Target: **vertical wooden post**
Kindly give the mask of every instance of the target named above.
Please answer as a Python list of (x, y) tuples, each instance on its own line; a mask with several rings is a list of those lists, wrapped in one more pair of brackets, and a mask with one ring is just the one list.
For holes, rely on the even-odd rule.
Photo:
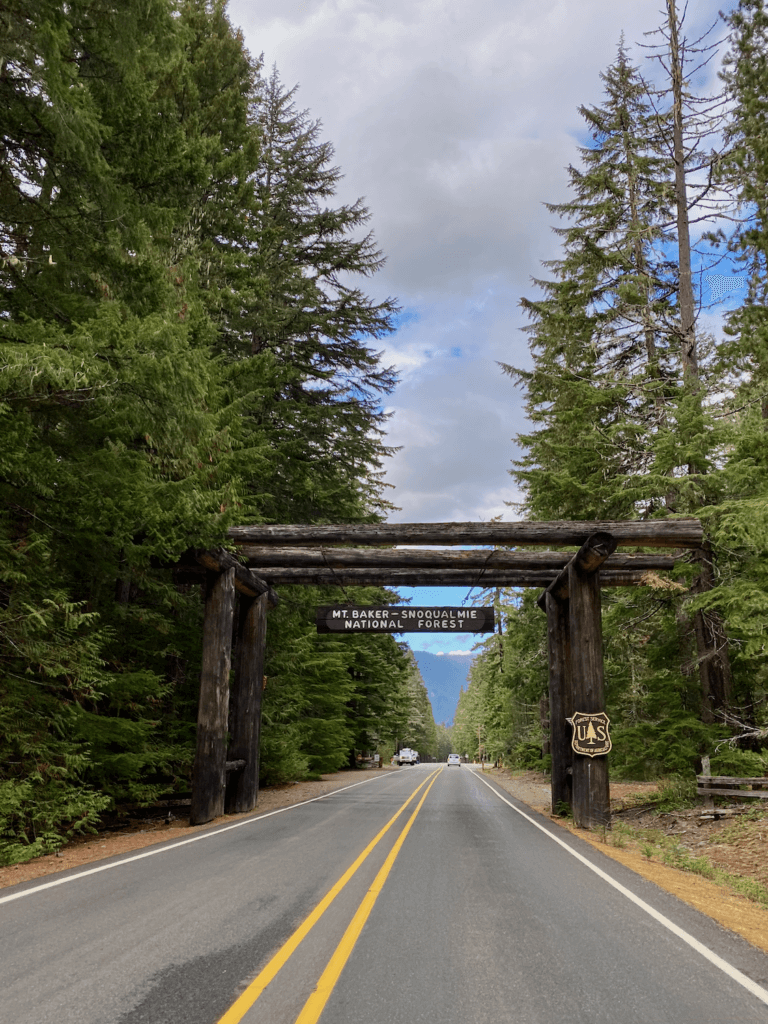
[(221, 573), (206, 572), (206, 598), (203, 631), (203, 651), (197, 729), (197, 739), (193, 776), (190, 824), (202, 824), (223, 813), (224, 807), (226, 748), (232, 635), (235, 601), (235, 568), (230, 568)]
[[(569, 622), (573, 702), (573, 711), (590, 714), (604, 711), (604, 680), (602, 646), (601, 607), (599, 570), (586, 571), (579, 566), (577, 558), (569, 564)], [(589, 828), (610, 825), (610, 811), (608, 765), (606, 756), (591, 757), (574, 753), (573, 764), (573, 804), (574, 822), (577, 826)]]
[(241, 813), (253, 810), (257, 803), (259, 772), (259, 748), (268, 598), (266, 593), (252, 599), (241, 598), (234, 688), (231, 700), (232, 708), (228, 761), (245, 760), (244, 768), (231, 772), (227, 779), (225, 807), (227, 813)]
[(573, 713), (570, 650), (569, 600), (556, 598), (550, 593), (546, 593), (546, 606), (548, 631), (550, 746), (552, 760), (551, 783), (553, 812), (560, 805), (572, 806), (572, 767), (574, 755), (571, 745), (571, 728), (567, 720)]

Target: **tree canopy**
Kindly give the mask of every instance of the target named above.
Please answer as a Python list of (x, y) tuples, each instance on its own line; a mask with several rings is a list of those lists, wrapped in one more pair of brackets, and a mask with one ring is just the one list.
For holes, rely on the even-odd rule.
[[(394, 301), (374, 302), (363, 284), (382, 264), (362, 200), (345, 206), (334, 199), (340, 173), (318, 124), (296, 106), (296, 93), (248, 53), (221, 0), (160, 0), (111, 7), (85, 0), (64, 4), (13, 0), (4, 6), (0, 165), (0, 751), (0, 859), (13, 862), (56, 847), (67, 833), (91, 826), (105, 809), (189, 789), (200, 663), (201, 594), (176, 568), (185, 551), (220, 545), (232, 523), (374, 521), (389, 507), (382, 482), (384, 398), (395, 384), (395, 373), (381, 363), (375, 344), (393, 328)], [(264, 782), (334, 771), (361, 750), (387, 748), (410, 727), (429, 731), (407, 656), (391, 636), (326, 639), (314, 633), (312, 608), (337, 596), (294, 586), (269, 621), (262, 765)], [(368, 591), (364, 600), (381, 602), (382, 591)]]

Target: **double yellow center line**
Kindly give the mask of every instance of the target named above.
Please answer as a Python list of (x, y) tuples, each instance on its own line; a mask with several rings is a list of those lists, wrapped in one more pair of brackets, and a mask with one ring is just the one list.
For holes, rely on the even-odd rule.
[(441, 769), (432, 773), (419, 785), (279, 950), (248, 987), (220, 1019), (218, 1024), (238, 1024), (341, 892), (422, 788), (427, 787), (360, 905), (315, 988), (297, 1019), (296, 1024), (315, 1024), (319, 1017), (348, 959), (409, 831)]

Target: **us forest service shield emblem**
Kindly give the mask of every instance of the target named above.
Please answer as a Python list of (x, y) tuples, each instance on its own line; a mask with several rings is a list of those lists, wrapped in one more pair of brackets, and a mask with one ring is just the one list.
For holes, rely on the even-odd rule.
[(575, 712), (568, 720), (573, 727), (572, 748), (576, 753), (592, 757), (608, 754), (612, 748), (612, 744), (609, 733), (610, 720), (604, 712), (590, 714), (579, 712)]

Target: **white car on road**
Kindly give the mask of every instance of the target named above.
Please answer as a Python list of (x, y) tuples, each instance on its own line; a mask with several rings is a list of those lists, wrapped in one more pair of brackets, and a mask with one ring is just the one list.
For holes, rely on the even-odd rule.
[(397, 762), (399, 766), (419, 764), (420, 760), (418, 752), (410, 748), (402, 748), (397, 756)]
[(454, 765), (461, 765), (461, 760), (460, 755), (452, 753), (448, 755), (447, 762), (447, 766)]

